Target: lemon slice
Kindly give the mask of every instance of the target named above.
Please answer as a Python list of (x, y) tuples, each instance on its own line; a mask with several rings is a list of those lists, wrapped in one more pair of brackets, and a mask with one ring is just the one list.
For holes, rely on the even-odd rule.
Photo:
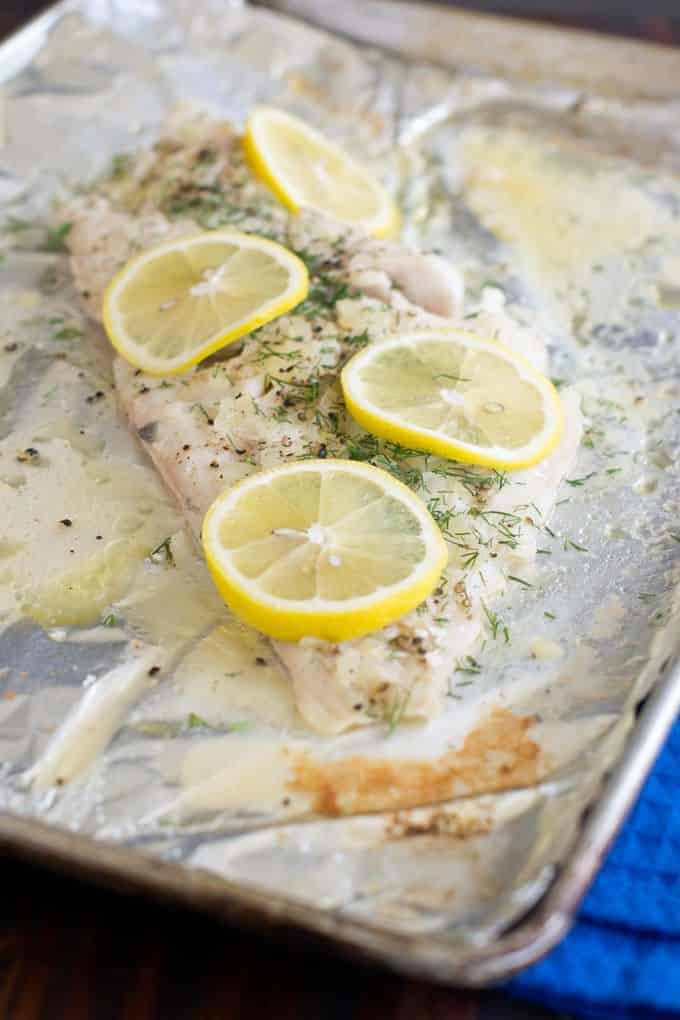
[(231, 342), (288, 311), (306, 297), (308, 290), (308, 274), (303, 262), (287, 249), (267, 239), (230, 230), (219, 230), (179, 239), (153, 248), (134, 258), (114, 277), (104, 296), (103, 321), (111, 343), (123, 357), (137, 367), (151, 374), (168, 375), (179, 373)]
[(255, 173), (266, 182), (285, 206), (296, 213), (303, 207), (315, 209), (345, 223), (361, 226), (368, 232), (381, 237), (394, 233), (398, 229), (399, 219), (397, 209), (389, 195), (374, 177), (340, 148), (304, 122), (280, 110), (261, 106), (254, 110), (248, 119), (244, 141), (246, 155)]
[(499, 344), (462, 331), (413, 332), (365, 348), (347, 363), (340, 377), (347, 409), (367, 431), (397, 443), (445, 457), (500, 469), (518, 469), (532, 465), (549, 454), (561, 438), (562, 415), (559, 397), (551, 382), (535, 370), (530, 363)]
[(204, 518), (202, 538), (207, 561), (220, 594), (236, 615), (268, 635), (291, 642), (309, 636), (335, 641), (356, 637), (384, 626), (415, 608), (436, 585), (448, 558), (445, 541), (423, 502), (400, 482), (382, 470), (363, 463), (343, 460), (304, 460), (249, 476), (219, 496)]

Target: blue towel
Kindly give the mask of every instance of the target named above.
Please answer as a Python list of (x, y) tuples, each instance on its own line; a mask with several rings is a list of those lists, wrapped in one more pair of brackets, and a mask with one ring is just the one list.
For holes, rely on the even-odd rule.
[(506, 984), (506, 992), (579, 1017), (603, 1020), (659, 1020), (666, 1018), (680, 1019), (680, 721), (675, 727), (646, 784), (638, 802), (583, 903), (576, 923), (568, 937), (547, 957)]

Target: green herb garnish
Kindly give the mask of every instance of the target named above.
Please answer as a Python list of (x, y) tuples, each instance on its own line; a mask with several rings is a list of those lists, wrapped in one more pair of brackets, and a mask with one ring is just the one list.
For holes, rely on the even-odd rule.
[(149, 557), (154, 563), (164, 563), (167, 565), (175, 565), (174, 556), (171, 549), (172, 536), (169, 536), (150, 552)]

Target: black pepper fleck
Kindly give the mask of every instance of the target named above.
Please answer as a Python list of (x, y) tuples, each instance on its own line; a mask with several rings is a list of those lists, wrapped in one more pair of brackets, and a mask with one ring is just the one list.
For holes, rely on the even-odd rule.
[(60, 519), (59, 523), (66, 527), (71, 527), (73, 523), (73, 521), (69, 518), (62, 518), (64, 519)]
[(263, 666), (267, 664), (267, 660), (263, 657), (260, 656), (256, 657), (255, 661), (258, 666)]
[(16, 456), (17, 461), (24, 463), (35, 463), (40, 459), (40, 455), (37, 449), (32, 447), (28, 447), (18, 453)]
[(148, 670), (148, 675), (150, 676), (154, 676), (160, 672), (160, 667), (156, 665), (155, 665)]

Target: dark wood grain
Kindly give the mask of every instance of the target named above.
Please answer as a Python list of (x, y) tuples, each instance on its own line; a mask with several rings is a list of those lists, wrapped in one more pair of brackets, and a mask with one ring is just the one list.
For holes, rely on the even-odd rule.
[(108, 892), (62, 877), (58, 878), (15, 860), (0, 859), (3, 893), (0, 938), (0, 1017), (16, 1020), (186, 1020), (237, 1017), (241, 1020), (437, 1020), (475, 1020), (478, 998), (403, 979), (333, 957), (238, 931), (205, 917), (159, 905), (140, 898)]
[[(342, 960), (234, 930), (209, 918), (153, 903), (145, 899), (103, 891), (7, 857), (0, 857), (0, 1020), (284, 1020), (530, 1020), (545, 1020), (553, 1014), (495, 997), (435, 988)], [(599, 4), (600, 13), (576, 17), (517, 4), (515, 13), (559, 23), (610, 31), (666, 43), (680, 43), (680, 17), (627, 15), (624, 0)], [(0, 0), (0, 38), (48, 4), (26, 0)], [(463, 5), (508, 12), (510, 2), (495, 4), (482, 2)]]

